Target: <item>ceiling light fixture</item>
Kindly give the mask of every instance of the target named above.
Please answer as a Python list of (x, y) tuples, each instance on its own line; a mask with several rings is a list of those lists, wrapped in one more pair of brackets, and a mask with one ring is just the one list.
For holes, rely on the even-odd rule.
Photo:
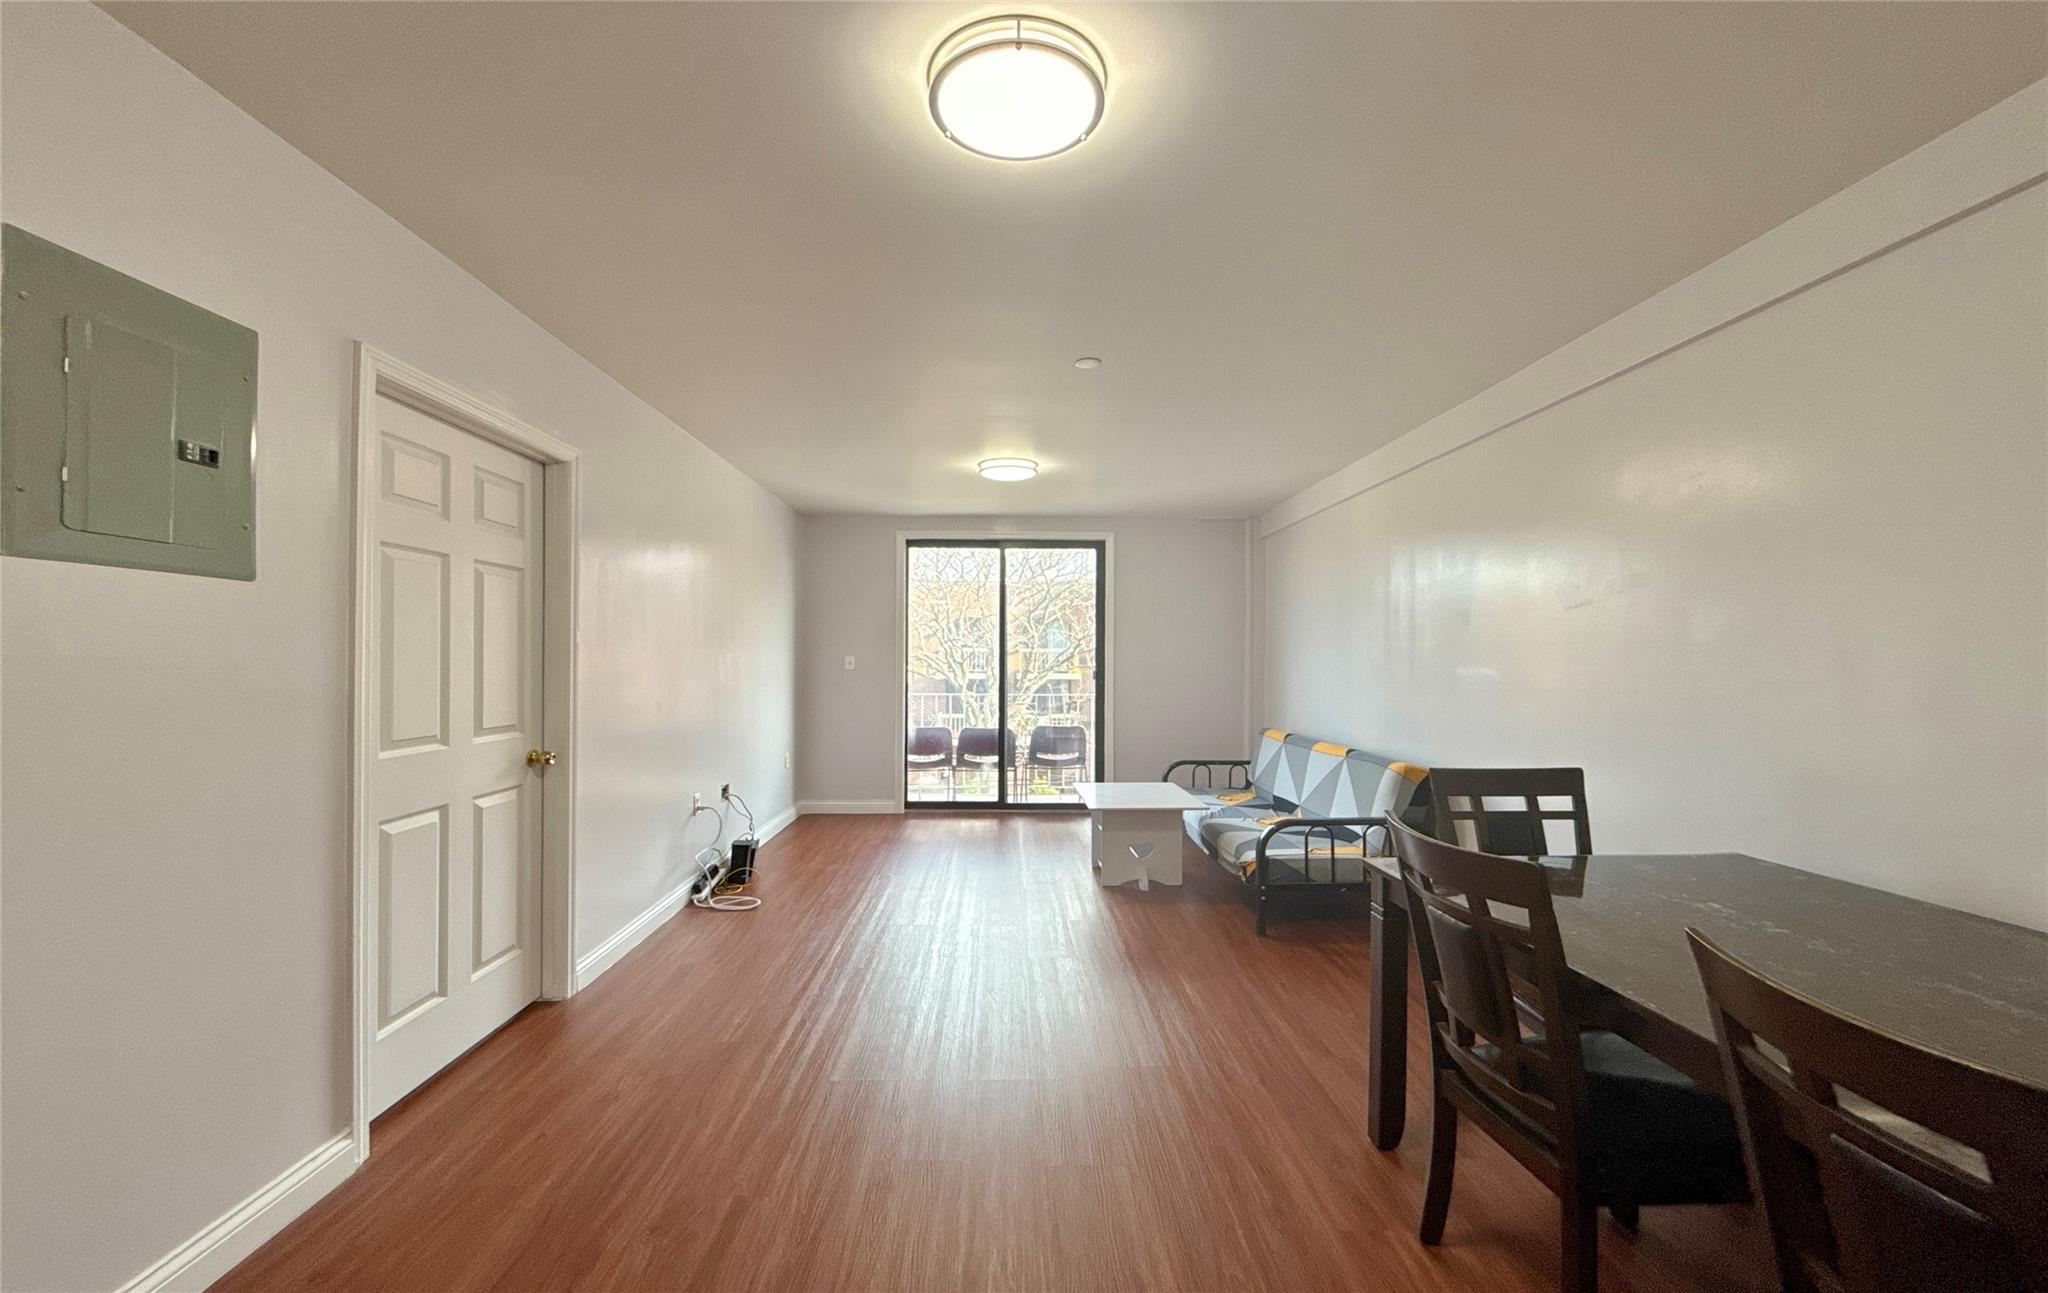
[(989, 480), (1001, 482), (1018, 482), (1032, 479), (1038, 472), (1038, 462), (1027, 458), (1006, 457), (982, 460), (976, 465), (980, 475)]
[(928, 101), (933, 118), (946, 137), (972, 152), (1002, 160), (1032, 160), (1060, 154), (1087, 139), (1101, 119), (1105, 105), (1106, 70), (1101, 54), (1092, 43), (1068, 25), (1022, 14), (983, 19), (959, 28), (940, 43), (927, 67)]
[(1098, 357), (1089, 356), (1078, 358), (1074, 361), (1074, 367), (1083, 370), (1093, 370), (1101, 368), (1104, 362)]

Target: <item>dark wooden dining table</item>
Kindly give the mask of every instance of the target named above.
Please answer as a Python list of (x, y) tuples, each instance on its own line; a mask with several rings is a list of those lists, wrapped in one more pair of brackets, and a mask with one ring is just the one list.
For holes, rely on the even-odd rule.
[[(1615, 1031), (1712, 1090), (1723, 1088), (1712, 1023), (1684, 930), (1696, 927), (1734, 954), (1797, 991), (1903, 1038), (2048, 1089), (2048, 934), (1740, 854), (1599, 855), (1537, 859), (1547, 870), (1564, 951), (1593, 1025)], [(1371, 1022), (1367, 1131), (1374, 1146), (1391, 1150), (1401, 1142), (1405, 1114), (1409, 942), (1404, 892), (1394, 858), (1373, 858), (1372, 864)]]

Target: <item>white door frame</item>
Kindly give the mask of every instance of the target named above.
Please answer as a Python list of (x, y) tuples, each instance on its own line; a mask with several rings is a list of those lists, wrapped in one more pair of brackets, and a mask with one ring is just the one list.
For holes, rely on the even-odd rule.
[[(904, 676), (908, 647), (907, 599), (908, 589), (908, 553), (911, 541), (954, 540), (970, 542), (1006, 539), (1029, 541), (1054, 541), (1101, 542), (1104, 554), (1101, 639), (1106, 666), (1102, 671), (1102, 694), (1098, 702), (1099, 739), (1103, 756), (1103, 775), (1113, 781), (1118, 777), (1111, 704), (1118, 691), (1114, 676), (1118, 658), (1114, 645), (1116, 545), (1113, 531), (1038, 530), (1016, 524), (977, 527), (895, 531), (895, 610), (896, 644), (894, 663), (899, 702), (903, 700)], [(897, 782), (894, 811), (907, 812), (907, 789), (902, 775), (908, 738), (907, 723), (898, 721), (895, 745)], [(904, 704), (898, 704), (899, 717), (903, 717)]]
[(357, 341), (354, 423), (354, 536), (350, 785), (352, 1132), (356, 1163), (369, 1156), (370, 1045), (374, 1030), (376, 968), (369, 953), (371, 849), (376, 833), (369, 790), (375, 755), (375, 717), (369, 710), (375, 650), (369, 613), (375, 595), (376, 545), (374, 514), (378, 477), (377, 398), (388, 397), (519, 454), (539, 460), (543, 467), (543, 732), (560, 760), (542, 776), (542, 999), (563, 1000), (574, 992), (574, 819), (577, 758), (575, 673), (580, 470), (577, 450), (554, 436), (373, 347)]

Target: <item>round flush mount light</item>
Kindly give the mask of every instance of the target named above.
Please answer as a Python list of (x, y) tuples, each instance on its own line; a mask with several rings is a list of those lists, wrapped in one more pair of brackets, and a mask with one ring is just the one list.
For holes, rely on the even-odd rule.
[(928, 102), (933, 118), (946, 137), (972, 152), (1003, 160), (1033, 160), (1062, 153), (1088, 138), (1102, 118), (1105, 104), (1106, 69), (1098, 49), (1077, 30), (1052, 20), (1022, 14), (983, 19), (959, 28), (940, 43), (927, 68)]
[(1005, 457), (982, 460), (977, 465), (978, 473), (988, 480), (1002, 482), (1018, 482), (1032, 479), (1038, 472), (1038, 462), (1027, 458)]
[(1078, 369), (1092, 371), (1102, 367), (1103, 361), (1098, 357), (1087, 356), (1075, 359), (1073, 366)]

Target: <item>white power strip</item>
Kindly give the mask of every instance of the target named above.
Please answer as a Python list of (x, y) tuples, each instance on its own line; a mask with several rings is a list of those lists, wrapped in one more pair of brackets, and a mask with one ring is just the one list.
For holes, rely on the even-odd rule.
[(690, 883), (693, 898), (702, 890), (706, 892), (715, 887), (725, 872), (729, 857), (715, 844), (699, 851), (695, 858), (697, 870)]

